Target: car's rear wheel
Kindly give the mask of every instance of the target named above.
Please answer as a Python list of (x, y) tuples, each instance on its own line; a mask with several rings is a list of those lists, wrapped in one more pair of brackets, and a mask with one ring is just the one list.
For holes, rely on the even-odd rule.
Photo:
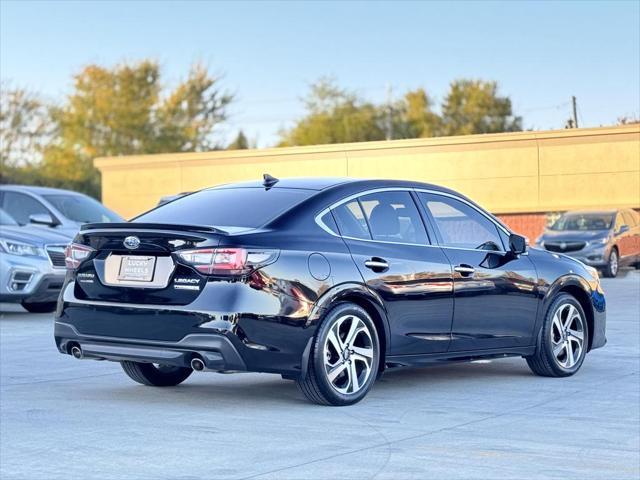
[(21, 304), (28, 312), (33, 313), (49, 313), (55, 311), (58, 302), (35, 302), (33, 303), (25, 301)]
[(361, 400), (369, 391), (377, 376), (379, 360), (379, 341), (374, 323), (366, 311), (357, 305), (349, 303), (342, 303), (337, 305), (328, 312), (319, 328), (313, 343), (306, 375), (303, 379), (298, 379), (297, 384), (305, 396), (313, 402), (318, 404), (340, 406), (353, 404)]
[(180, 384), (190, 376), (193, 370), (189, 368), (165, 365), (158, 365), (150, 363), (143, 363), (128, 361), (122, 361), (121, 365), (126, 374), (135, 381), (141, 384), (149, 386), (174, 386)]
[(619, 256), (617, 248), (612, 248), (610, 252), (607, 264), (604, 269), (603, 273), (605, 277), (613, 278), (617, 276), (619, 268)]
[(541, 376), (560, 377), (570, 376), (577, 372), (583, 363), (588, 346), (589, 334), (585, 314), (579, 302), (571, 295), (562, 293), (552, 302), (547, 311), (538, 345), (534, 355), (526, 359), (529, 366), (534, 373)]

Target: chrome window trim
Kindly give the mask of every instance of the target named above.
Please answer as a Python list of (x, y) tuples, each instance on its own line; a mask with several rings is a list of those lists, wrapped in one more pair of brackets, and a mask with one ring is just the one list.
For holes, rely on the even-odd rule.
[[(414, 192), (420, 192), (443, 196), (455, 199), (469, 206), (486, 218), (499, 229), (507, 235), (511, 235), (511, 232), (489, 215), (478, 207), (466, 200), (456, 195), (436, 190), (423, 188), (407, 187), (383, 187), (356, 193), (342, 199), (321, 210), (314, 218), (317, 225), (331, 235), (340, 238), (352, 240), (397, 245), (403, 245), (427, 247), (445, 248), (469, 251), (486, 251), (478, 249), (458, 247), (453, 247), (437, 244), (421, 244), (401, 242), (385, 241), (370, 239), (364, 239), (340, 235), (332, 230), (322, 221), (322, 217), (338, 206), (363, 196), (375, 193), (395, 191), (400, 191), (409, 193)], [(487, 252), (502, 253), (508, 253), (504, 250), (486, 250)]]

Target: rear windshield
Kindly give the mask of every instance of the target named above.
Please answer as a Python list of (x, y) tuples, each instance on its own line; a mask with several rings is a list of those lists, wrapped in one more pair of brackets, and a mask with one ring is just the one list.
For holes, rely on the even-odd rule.
[(133, 222), (201, 225), (217, 227), (223, 230), (227, 227), (234, 228), (257, 228), (309, 197), (315, 192), (308, 190), (275, 188), (270, 190), (266, 190), (262, 188), (228, 188), (203, 190), (160, 206), (135, 218)]

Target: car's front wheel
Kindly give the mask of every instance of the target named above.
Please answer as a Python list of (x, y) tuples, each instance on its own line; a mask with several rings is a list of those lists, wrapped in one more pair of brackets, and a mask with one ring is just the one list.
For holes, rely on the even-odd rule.
[(607, 264), (604, 268), (603, 272), (605, 277), (613, 278), (617, 276), (619, 268), (619, 256), (617, 248), (612, 248), (608, 259)]
[(368, 392), (377, 377), (380, 351), (379, 341), (374, 323), (366, 311), (357, 305), (349, 303), (340, 303), (328, 312), (318, 330), (313, 342), (306, 376), (296, 382), (305, 396), (314, 403), (337, 406), (350, 405), (360, 401)]
[(141, 384), (149, 386), (174, 386), (180, 384), (190, 376), (193, 370), (189, 368), (165, 365), (158, 365), (150, 363), (143, 363), (128, 361), (122, 361), (121, 365), (125, 373), (133, 380)]
[(534, 355), (526, 359), (529, 366), (534, 373), (541, 376), (558, 377), (563, 377), (572, 375), (578, 371), (584, 360), (588, 346), (589, 334), (585, 314), (579, 302), (571, 295), (563, 293), (556, 297), (547, 310), (539, 342)]

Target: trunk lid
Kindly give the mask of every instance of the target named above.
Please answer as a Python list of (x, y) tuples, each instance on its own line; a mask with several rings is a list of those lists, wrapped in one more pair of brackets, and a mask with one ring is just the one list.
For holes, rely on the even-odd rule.
[(227, 233), (212, 227), (147, 223), (85, 224), (74, 241), (97, 250), (91, 260), (84, 262), (76, 272), (76, 298), (123, 303), (179, 305), (187, 304), (196, 299), (208, 279), (192, 267), (182, 262), (173, 253), (182, 249), (211, 248), (218, 246)]

